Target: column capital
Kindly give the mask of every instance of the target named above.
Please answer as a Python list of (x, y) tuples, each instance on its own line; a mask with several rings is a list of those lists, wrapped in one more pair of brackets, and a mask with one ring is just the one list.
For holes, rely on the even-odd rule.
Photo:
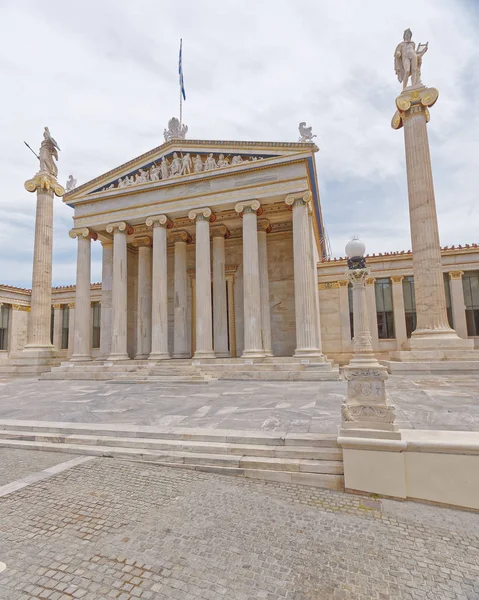
[(400, 129), (408, 118), (415, 116), (422, 113), (428, 123), (430, 116), (428, 108), (433, 106), (437, 100), (439, 93), (436, 88), (423, 88), (418, 90), (403, 91), (396, 99), (396, 104), (397, 110), (392, 118), (391, 125), (393, 129)]
[(452, 271), (448, 273), (451, 280), (458, 279), (462, 279), (463, 274), (464, 276), (464, 271)]
[(74, 228), (69, 231), (69, 235), (72, 239), (79, 238), (87, 238), (91, 240), (98, 240), (98, 234), (94, 231), (86, 227), (84, 228)]
[(310, 190), (290, 194), (286, 196), (285, 201), (286, 205), (291, 207), (297, 204), (304, 204), (308, 205), (308, 204), (312, 199), (312, 194)]
[(65, 194), (65, 190), (52, 175), (44, 171), (40, 171), (32, 178), (26, 181), (24, 184), (25, 189), (30, 192), (35, 192), (37, 189), (47, 191), (52, 191), (56, 196), (61, 197)]
[(338, 283), (339, 287), (348, 287), (349, 283), (349, 281), (347, 280), (339, 280)]
[(190, 234), (185, 230), (176, 230), (169, 233), (169, 240), (175, 243), (178, 242), (183, 242), (188, 243), (188, 244), (192, 242), (192, 238)]
[(238, 214), (242, 214), (245, 212), (256, 212), (258, 216), (263, 215), (263, 208), (258, 200), (253, 199), (248, 201), (240, 202), (235, 205), (235, 210)]
[(368, 267), (361, 269), (348, 269), (346, 273), (348, 280), (352, 285), (365, 285), (369, 280), (374, 278), (368, 278), (370, 271)]
[(402, 282), (404, 278), (404, 276), (400, 275), (396, 276), (391, 276), (390, 278), (393, 284), (402, 284)]
[(269, 233), (272, 231), (272, 227), (268, 219), (261, 219), (259, 220), (258, 221), (258, 231), (263, 231), (267, 233)]
[(167, 229), (171, 229), (174, 225), (172, 221), (171, 221), (166, 214), (157, 215), (148, 217), (145, 222), (148, 227), (166, 226)]
[(228, 228), (223, 224), (222, 225), (218, 225), (211, 228), (211, 237), (213, 238), (218, 237), (222, 237), (226, 239), (230, 238), (231, 234)]
[(51, 306), (56, 310), (60, 310), (61, 309), (63, 305), (59, 303), (56, 303)]
[(366, 280), (366, 285), (374, 285), (376, 281), (376, 278), (374, 277), (368, 277)]
[(106, 230), (109, 234), (120, 232), (120, 233), (124, 233), (127, 235), (132, 235), (134, 231), (132, 226), (124, 221), (116, 222), (107, 225)]
[(216, 216), (209, 207), (205, 207), (192, 210), (188, 213), (188, 218), (191, 220), (209, 220), (209, 222), (216, 222)]
[(14, 310), (19, 311), (30, 312), (30, 306), (17, 304), (12, 304), (11, 306), (13, 311)]
[(135, 248), (144, 247), (151, 247), (152, 245), (152, 241), (151, 237), (147, 236), (143, 236), (136, 238), (131, 242), (132, 246), (137, 247)]
[(75, 307), (75, 302), (72, 302), (68, 303), (69, 310), (70, 309), (74, 309)]

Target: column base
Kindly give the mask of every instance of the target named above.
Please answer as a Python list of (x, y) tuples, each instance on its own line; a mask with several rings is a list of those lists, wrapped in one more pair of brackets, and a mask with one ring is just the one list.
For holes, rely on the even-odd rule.
[(56, 348), (52, 345), (45, 346), (31, 345), (26, 345), (18, 354), (19, 357), (24, 358), (40, 359), (47, 358), (53, 358), (56, 353)]
[(124, 353), (113, 353), (115, 354), (110, 354), (108, 358), (107, 357), (107, 361), (115, 361), (126, 360), (130, 360), (130, 358), (128, 354)]
[(414, 331), (409, 341), (409, 350), (413, 351), (422, 350), (442, 351), (453, 350), (472, 350), (474, 347), (474, 340), (460, 338), (453, 329), (437, 330), (430, 330), (424, 329)]
[(324, 356), (319, 349), (296, 349), (294, 354), (293, 356), (297, 358), (305, 358), (316, 357), (314, 358), (323, 357), (324, 359)]
[(231, 356), (230, 352), (228, 351), (217, 351), (219, 352), (215, 352), (215, 357), (218, 358), (230, 358)]
[(174, 352), (172, 356), (173, 359), (190, 359), (191, 357), (191, 353), (186, 351), (184, 352)]
[(215, 358), (215, 353), (212, 351), (196, 351), (194, 354), (193, 358), (195, 359), (214, 358)]
[(265, 354), (263, 350), (246, 350), (242, 353), (241, 358), (245, 359), (256, 358), (264, 358)]
[(70, 358), (69, 360), (72, 362), (83, 362), (92, 361), (92, 357), (89, 355), (77, 354), (73, 354)]
[(169, 353), (165, 352), (163, 353), (150, 353), (150, 355), (144, 357), (146, 358), (150, 361), (164, 360), (168, 360), (171, 358)]
[(274, 356), (271, 350), (266, 350), (264, 351), (265, 357), (272, 357)]

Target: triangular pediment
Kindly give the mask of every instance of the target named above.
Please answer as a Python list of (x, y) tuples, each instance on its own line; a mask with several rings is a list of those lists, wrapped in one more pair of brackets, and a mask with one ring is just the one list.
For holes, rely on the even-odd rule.
[(225, 141), (217, 141), (174, 139), (76, 188), (64, 196), (64, 200), (67, 204), (101, 194), (128, 192), (132, 190), (149, 189), (153, 186), (161, 186), (178, 183), (183, 180), (220, 176), (232, 171), (246, 171), (257, 168), (261, 165), (283, 162), (299, 154), (311, 155), (318, 148), (312, 143)]

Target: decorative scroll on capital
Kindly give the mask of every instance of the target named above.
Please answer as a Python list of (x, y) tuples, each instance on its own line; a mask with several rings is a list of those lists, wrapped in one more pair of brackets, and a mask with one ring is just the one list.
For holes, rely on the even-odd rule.
[(356, 269), (347, 269), (346, 274), (348, 280), (353, 286), (358, 285), (365, 285), (367, 279), (370, 273), (369, 267), (364, 268)]
[(235, 205), (235, 212), (239, 214), (243, 214), (247, 210), (254, 211), (259, 217), (263, 212), (263, 208), (258, 200), (247, 200), (249, 201), (240, 202)]
[(69, 310), (70, 309), (75, 309), (75, 302), (70, 302), (72, 303), (68, 303)]
[(26, 181), (24, 185), (25, 189), (30, 192), (34, 192), (38, 189), (48, 191), (52, 190), (56, 196), (61, 197), (65, 194), (65, 190), (52, 175), (46, 172), (41, 171), (32, 178)]
[(376, 278), (374, 277), (368, 277), (366, 280), (366, 284), (369, 285), (374, 285), (376, 281)]
[(393, 284), (402, 284), (402, 282), (404, 278), (404, 276), (400, 275), (396, 276), (391, 276), (391, 280)]
[(124, 233), (127, 235), (132, 235), (134, 231), (133, 227), (127, 223), (123, 221), (117, 222), (107, 225), (106, 230), (109, 234), (120, 232), (120, 233)]
[(339, 280), (338, 283), (339, 287), (348, 287), (349, 283), (349, 281), (345, 280)]
[(428, 108), (433, 106), (438, 99), (439, 93), (436, 88), (423, 88), (413, 90), (406, 90), (396, 98), (396, 102), (397, 110), (392, 118), (391, 125), (393, 129), (400, 129), (407, 119), (422, 113), (429, 123), (430, 115)]
[(296, 202), (301, 203), (308, 204), (312, 199), (312, 195), (311, 191), (301, 191), (303, 192), (294, 193), (287, 195), (285, 199), (286, 206), (293, 207)]
[(231, 234), (230, 230), (223, 224), (222, 225), (218, 225), (212, 228), (211, 231), (211, 237), (213, 238), (218, 237), (222, 237), (226, 239), (230, 238)]
[(180, 242), (184, 242), (188, 244), (192, 242), (192, 238), (190, 234), (185, 230), (175, 230), (170, 233), (169, 236), (170, 241), (175, 242), (173, 243)]
[(197, 219), (200, 220), (208, 220), (211, 222), (216, 222), (216, 216), (208, 206), (203, 208), (196, 209), (189, 211), (188, 218), (193, 221)]
[(53, 304), (52, 306), (54, 310), (61, 310), (63, 305), (58, 303)]
[(172, 221), (164, 214), (160, 214), (162, 215), (158, 215), (152, 216), (147, 218), (145, 222), (148, 227), (166, 226), (167, 229), (172, 229), (174, 225)]
[(272, 231), (272, 227), (268, 219), (260, 219), (258, 222), (258, 231), (266, 231), (264, 232), (269, 233)]
[(460, 279), (462, 279), (463, 274), (464, 276), (464, 271), (452, 271), (448, 273), (451, 280)]
[(79, 238), (88, 238), (95, 241), (98, 239), (98, 234), (95, 232), (86, 227), (84, 228), (73, 228), (73, 229), (69, 231), (69, 235), (72, 239)]
[(151, 247), (152, 245), (152, 239), (148, 236), (140, 236), (142, 237), (135, 238), (132, 242), (133, 247), (139, 248), (140, 247)]

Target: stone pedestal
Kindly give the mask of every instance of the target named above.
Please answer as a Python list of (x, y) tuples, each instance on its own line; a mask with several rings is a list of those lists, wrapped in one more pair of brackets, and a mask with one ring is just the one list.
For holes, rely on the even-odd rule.
[(76, 311), (76, 316), (74, 330), (74, 342), (73, 353), (70, 360), (75, 361), (87, 361), (91, 360), (91, 338), (92, 334), (91, 323), (91, 239), (97, 239), (97, 234), (86, 228), (79, 229), (72, 229), (69, 233), (70, 237), (78, 239), (77, 258), (76, 289), (75, 299)]
[(227, 301), (225, 269), (225, 238), (230, 237), (230, 231), (223, 225), (212, 228), (213, 254), (213, 322), (214, 348), (215, 356), (219, 358), (230, 356), (228, 345)]
[(388, 403), (385, 383), (388, 376), (386, 367), (380, 365), (374, 356), (368, 320), (368, 314), (365, 283), (369, 273), (369, 268), (356, 268), (348, 270), (347, 276), (353, 287), (353, 308), (354, 322), (353, 357), (349, 364), (342, 369), (348, 384), (347, 399), (341, 408), (341, 416), (340, 437), (376, 437), (394, 439), (401, 439), (395, 420), (395, 407)]
[(191, 355), (188, 342), (188, 297), (187, 293), (188, 287), (187, 260), (187, 244), (191, 242), (191, 237), (189, 233), (185, 231), (172, 231), (169, 238), (174, 242), (174, 329), (173, 352), (173, 358), (189, 358)]
[(411, 354), (392, 353), (392, 358), (403, 360), (430, 360), (433, 351), (443, 359), (458, 358), (457, 351), (467, 351), (473, 349), (473, 341), (461, 339), (448, 324), (437, 218), (428, 138), (426, 125), (429, 120), (429, 108), (434, 105), (438, 97), (438, 90), (416, 85), (414, 88), (406, 88), (396, 100), (397, 110), (392, 121), (392, 128), (397, 129), (404, 127), (409, 207), (412, 247), (417, 321), (417, 329), (413, 332), (409, 343)]
[(127, 294), (128, 290), (127, 285), (127, 235), (133, 234), (133, 228), (128, 224), (124, 222), (109, 224), (106, 229), (109, 234), (113, 234), (113, 272), (112, 295), (112, 325), (111, 330), (112, 334), (111, 349), (108, 360), (128, 360), (129, 356), (127, 350)]
[(212, 216), (212, 212), (210, 208), (205, 208), (192, 211), (188, 214), (191, 220), (196, 220), (196, 347), (194, 358), (214, 358), (212, 330), (211, 274), (209, 222)]
[(244, 349), (241, 358), (256, 358), (265, 356), (262, 341), (260, 281), (257, 223), (257, 211), (261, 212), (260, 203), (256, 200), (238, 203), (235, 207), (236, 212), (243, 215), (243, 285), (244, 307)]

